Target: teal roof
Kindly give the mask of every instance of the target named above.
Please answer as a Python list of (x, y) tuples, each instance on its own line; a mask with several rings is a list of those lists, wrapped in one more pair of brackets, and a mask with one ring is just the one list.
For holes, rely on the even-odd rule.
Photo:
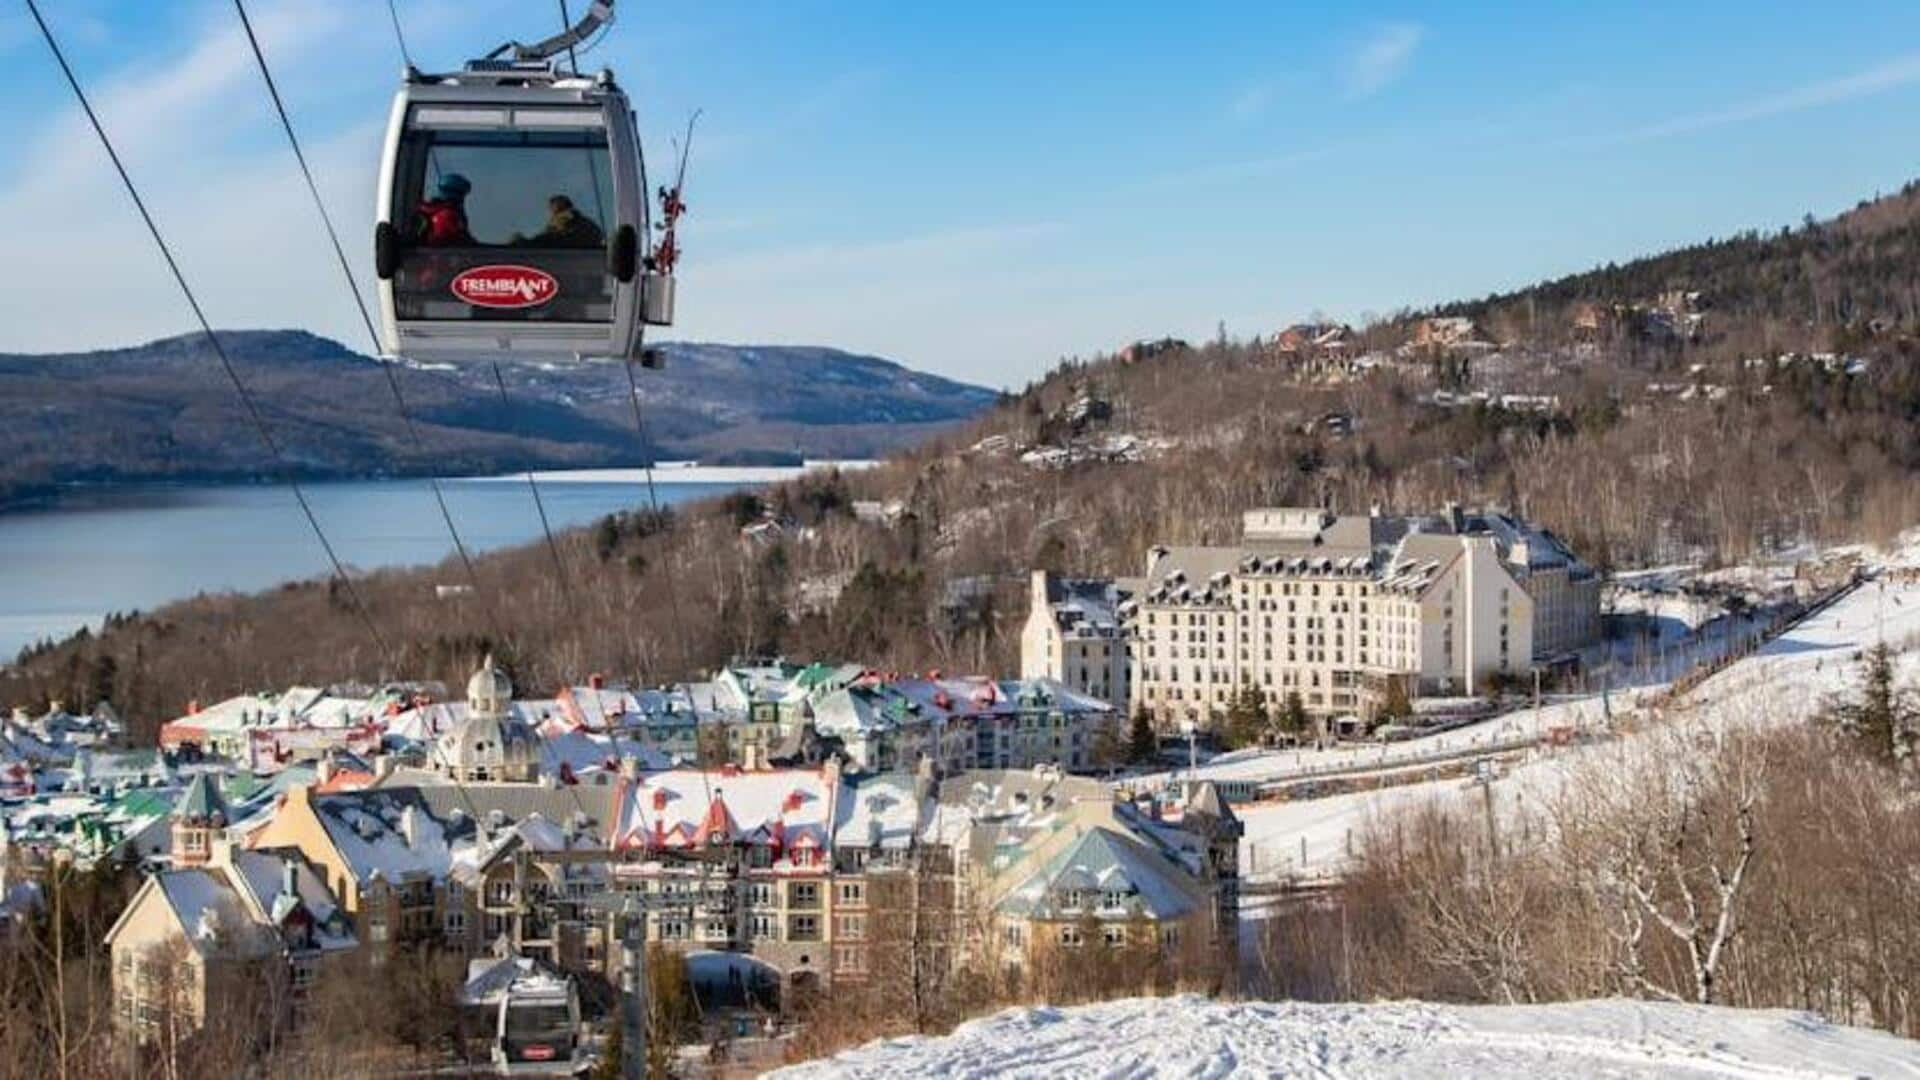
[(796, 677), (796, 681), (803, 689), (811, 689), (827, 681), (834, 673), (836, 669), (825, 664), (816, 662), (809, 665), (800, 671)]
[(223, 794), (227, 802), (231, 803), (248, 801), (267, 787), (267, 782), (250, 773), (236, 773), (227, 779), (224, 785)]
[(173, 809), (174, 802), (169, 792), (153, 789), (134, 789), (113, 801), (111, 805), (125, 817), (131, 819), (165, 815)]
[(1124, 898), (1121, 910), (1098, 912), (1103, 915), (1136, 914), (1155, 919), (1175, 918), (1193, 911), (1196, 904), (1180, 881), (1180, 872), (1171, 866), (1155, 851), (1107, 828), (1095, 826), (1055, 854), (1000, 903), (1003, 913), (1035, 917), (1056, 917), (1074, 913), (1062, 903), (1065, 893), (1078, 892), (1092, 895), (1117, 894)]
[(227, 804), (208, 774), (203, 772), (196, 774), (174, 808), (175, 816), (191, 821), (225, 824), (228, 818)]

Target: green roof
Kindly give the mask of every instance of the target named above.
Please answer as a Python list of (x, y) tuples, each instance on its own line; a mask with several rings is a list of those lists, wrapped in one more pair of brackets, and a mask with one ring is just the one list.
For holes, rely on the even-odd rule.
[(238, 773), (228, 778), (223, 787), (223, 795), (228, 803), (247, 801), (267, 787), (267, 782), (250, 773)]
[(169, 792), (157, 789), (133, 789), (112, 802), (112, 807), (129, 819), (166, 815), (173, 809), (174, 801)]

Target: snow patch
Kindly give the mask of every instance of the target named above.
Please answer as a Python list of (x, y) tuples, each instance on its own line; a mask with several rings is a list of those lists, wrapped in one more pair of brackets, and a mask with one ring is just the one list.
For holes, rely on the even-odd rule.
[(1333, 1078), (1469, 1076), (1489, 1080), (1601, 1075), (1612, 1077), (1920, 1077), (1920, 1043), (1869, 1030), (1838, 1027), (1803, 1013), (1607, 1000), (1536, 1006), (1452, 1006), (1420, 1003), (1340, 1004), (1217, 1002), (1190, 995), (1160, 999), (1132, 999), (1074, 1008), (1020, 1008), (962, 1025), (947, 1037), (890, 1039), (772, 1074), (781, 1077), (1034, 1077), (1039, 1078), (1302, 1076)]

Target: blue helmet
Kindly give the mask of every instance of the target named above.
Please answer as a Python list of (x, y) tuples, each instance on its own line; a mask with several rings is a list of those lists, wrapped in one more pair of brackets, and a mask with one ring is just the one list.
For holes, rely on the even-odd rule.
[(472, 189), (472, 184), (464, 175), (457, 173), (448, 173), (440, 178), (437, 185), (439, 194), (444, 197), (457, 199), (465, 197)]

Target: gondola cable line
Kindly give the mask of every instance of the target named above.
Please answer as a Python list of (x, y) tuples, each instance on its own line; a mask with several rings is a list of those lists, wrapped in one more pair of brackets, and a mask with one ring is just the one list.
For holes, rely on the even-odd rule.
[[(521, 46), (512, 42), (496, 49), (487, 61), (477, 61), (468, 65), (468, 69), (488, 69), (490, 62), (510, 52), (519, 62), (550, 63), (546, 70), (509, 66), (507, 73), (513, 77), (524, 74), (536, 84), (549, 79), (564, 81), (551, 67), (551, 58), (563, 50), (572, 51), (578, 42), (595, 31), (595, 22), (599, 33), (582, 52), (587, 52), (605, 39), (611, 30), (611, 4), (602, 0), (595, 0), (586, 18), (578, 26), (571, 22), (565, 1), (561, 0), (561, 33), (533, 46)], [(628, 234), (628, 248), (623, 257), (637, 261), (637, 233), (651, 233), (651, 220), (647, 214), (647, 180), (645, 176), (645, 158), (642, 145), (635, 132), (630, 139), (635, 176), (629, 178), (625, 188), (628, 195), (639, 197), (639, 229), (632, 229), (632, 225), (624, 225), (621, 232)], [(634, 412), (636, 425), (644, 449), (647, 438), (637, 399), (637, 383), (632, 374), (632, 357), (641, 347), (641, 334), (646, 321), (637, 321), (632, 342), (620, 356), (628, 373), (630, 393), (634, 399)], [(396, 153), (392, 144), (405, 133), (403, 125), (415, 107), (407, 101), (407, 88), (403, 88), (396, 104), (390, 137), (390, 149), (384, 165), (384, 179), (388, 179)], [(680, 602), (672, 584), (672, 578), (668, 577), (668, 598), (683, 664), (690, 654), (685, 643), (685, 627), (680, 616)], [(614, 89), (615, 98), (607, 106), (606, 117), (615, 117), (631, 131), (634, 126), (634, 116), (625, 96)], [(601, 206), (601, 187), (598, 170), (591, 166), (595, 150), (590, 139), (584, 148), (589, 161), (588, 177), (595, 193), (595, 206)], [(564, 588), (566, 581), (563, 558), (550, 528), (547, 532), (547, 545)], [(647, 456), (647, 490), (653, 511), (659, 517), (660, 506), (659, 493), (653, 484), (653, 458)], [(444, 174), (438, 162), (438, 148), (430, 148), (426, 157), (426, 165), (438, 183)], [(627, 158), (612, 158), (610, 164), (617, 201), (622, 190), (619, 166)], [(496, 359), (492, 359), (493, 376), (503, 404), (507, 398), (507, 389)], [(410, 56), (404, 36), (399, 33), (399, 14), (393, 9), (395, 35), (404, 61)], [(527, 477), (534, 491), (534, 499), (541, 514), (541, 521), (545, 522), (545, 512), (538, 487), (531, 472)], [(622, 259), (622, 252), (618, 252), (618, 243), (609, 245), (609, 271), (615, 275), (618, 268), (611, 264)], [(650, 282), (659, 281), (660, 276), (650, 271), (636, 282), (643, 288)], [(703, 770), (701, 781), (707, 790), (708, 801), (712, 801), (712, 783)], [(668, 302), (666, 310), (670, 316), (670, 279), (666, 279)], [(389, 197), (385, 204), (391, 209), (397, 207), (397, 200)], [(409, 59), (409, 86), (416, 77)], [(467, 94), (454, 94), (455, 103), (467, 98)], [(611, 745), (618, 749), (618, 734), (614, 733)], [(393, 184), (382, 182), (382, 193)], [(515, 90), (526, 90), (527, 86), (515, 86)], [(578, 80), (578, 71), (573, 71), (572, 78)], [(574, 798), (578, 806), (578, 792), (574, 792)], [(534, 90), (543, 90), (543, 86), (534, 86)], [(596, 83), (607, 83), (604, 78)], [(481, 94), (483, 99), (491, 94)]]
[(333, 572), (376, 647), (383, 663), (393, 656), (334, 545), (328, 537), (283, 448), (275, 438), (260, 407), (217, 334), (132, 177), (35, 0), (25, 2), (41, 34), (154, 243), (193, 314), (204, 337), (237, 394), (253, 429), (282, 473), (285, 482), (322, 549)]
[[(397, 376), (394, 361), (380, 349), (380, 338), (334, 223), (321, 194), (243, 0), (234, 0), (235, 9), (266, 89), (337, 260), (395, 403), (403, 426), (418, 458), (424, 463), (429, 459), (427, 449)], [(482, 589), (469, 549), (460, 534), (438, 478), (430, 474), (425, 478), (440, 516), (452, 540), (470, 589), (485, 603), (494, 639), (504, 645), (507, 641), (494, 594)]]

